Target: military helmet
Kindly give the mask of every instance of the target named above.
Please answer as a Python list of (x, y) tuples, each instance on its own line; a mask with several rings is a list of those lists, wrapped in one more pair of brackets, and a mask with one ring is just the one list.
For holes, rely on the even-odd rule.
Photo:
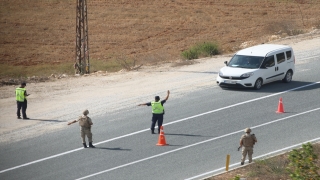
[(85, 115), (89, 114), (89, 111), (87, 109), (83, 111), (84, 116)]
[(249, 133), (251, 132), (251, 129), (250, 128), (246, 128), (244, 131), (244, 132)]

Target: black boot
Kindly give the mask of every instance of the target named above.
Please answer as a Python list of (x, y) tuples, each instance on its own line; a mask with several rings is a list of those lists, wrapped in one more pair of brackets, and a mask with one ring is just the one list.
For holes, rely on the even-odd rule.
[(89, 142), (89, 146), (90, 148), (94, 148), (96, 147), (92, 145), (92, 142)]
[(84, 148), (88, 148), (87, 147), (86, 143), (83, 143)]

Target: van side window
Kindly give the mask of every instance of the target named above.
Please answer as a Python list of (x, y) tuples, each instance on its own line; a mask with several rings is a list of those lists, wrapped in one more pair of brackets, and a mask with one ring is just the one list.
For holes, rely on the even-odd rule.
[(272, 67), (276, 64), (275, 63), (274, 55), (270, 56), (269, 56), (265, 58), (264, 63), (264, 67)]
[(277, 64), (279, 64), (285, 61), (285, 56), (284, 52), (282, 53), (276, 54), (277, 60)]
[(292, 55), (291, 51), (286, 51), (287, 60), (290, 60)]

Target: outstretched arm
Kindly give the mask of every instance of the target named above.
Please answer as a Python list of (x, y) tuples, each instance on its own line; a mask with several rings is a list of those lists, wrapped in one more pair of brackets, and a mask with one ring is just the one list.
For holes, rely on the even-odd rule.
[(67, 122), (69, 123), (66, 125), (70, 125), (78, 121), (75, 120), (71, 122)]
[(167, 94), (167, 95), (165, 99), (163, 100), (168, 100), (170, 92), (168, 89)]
[(143, 106), (148, 104), (145, 103), (141, 103), (143, 104), (138, 104), (138, 106)]

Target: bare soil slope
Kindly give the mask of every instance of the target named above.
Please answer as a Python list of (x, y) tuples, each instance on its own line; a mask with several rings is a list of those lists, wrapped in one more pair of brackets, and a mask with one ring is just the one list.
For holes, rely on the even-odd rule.
[[(309, 31), (313, 28), (320, 28), (320, 0), (291, 0), (287, 1), (277, 0), (161, 0), (154, 1), (146, 0), (121, 0), (117, 1), (99, 0), (88, 0), (88, 14), (90, 58), (105, 61), (111, 60), (116, 56), (123, 56), (139, 61), (144, 64), (149, 63), (153, 64), (162, 61), (176, 60), (180, 58), (180, 53), (194, 44), (205, 41), (216, 41), (220, 45), (222, 52), (229, 52), (239, 49), (244, 41), (248, 45), (265, 42), (277, 38)], [(45, 63), (57, 64), (67, 61), (75, 61), (75, 46), (76, 0), (0, 0), (0, 62), (6, 64), (27, 66)]]

